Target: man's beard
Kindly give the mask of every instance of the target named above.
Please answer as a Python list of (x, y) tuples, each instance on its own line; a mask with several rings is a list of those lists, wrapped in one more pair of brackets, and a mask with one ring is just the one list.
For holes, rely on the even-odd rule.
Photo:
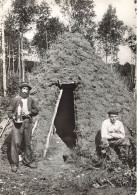
[(20, 95), (22, 98), (27, 98), (29, 96), (29, 92), (27, 93), (23, 93), (21, 90)]

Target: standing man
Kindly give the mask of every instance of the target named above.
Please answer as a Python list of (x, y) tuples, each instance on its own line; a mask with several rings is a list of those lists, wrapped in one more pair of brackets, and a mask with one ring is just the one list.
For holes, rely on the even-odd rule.
[(32, 123), (32, 117), (37, 115), (38, 113), (38, 109), (35, 100), (31, 97), (29, 97), (29, 93), (31, 89), (32, 89), (28, 83), (24, 82), (19, 86), (20, 90), (20, 94), (17, 98), (16, 96), (11, 103), (11, 104), (8, 111), (8, 115), (10, 119), (13, 119), (12, 138), (11, 143), (11, 170), (16, 173), (19, 165), (19, 154), (21, 154), (22, 153), (21, 148), (22, 140), (23, 142), (23, 164), (31, 168), (36, 168), (36, 166), (33, 161), (33, 156), (31, 147), (31, 143)]
[(104, 150), (108, 150), (106, 149), (110, 147), (108, 146), (113, 146), (114, 148), (120, 146), (125, 146), (125, 155), (126, 161), (128, 158), (128, 154), (130, 143), (129, 139), (125, 137), (125, 132), (124, 127), (121, 121), (117, 120), (118, 115), (118, 111), (114, 109), (113, 109), (109, 111), (108, 110), (108, 114), (109, 118), (103, 121), (101, 129), (101, 135), (102, 147)]

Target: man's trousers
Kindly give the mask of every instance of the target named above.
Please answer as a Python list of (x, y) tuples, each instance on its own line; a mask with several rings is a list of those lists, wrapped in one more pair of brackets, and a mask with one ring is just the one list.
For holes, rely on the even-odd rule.
[(130, 146), (130, 142), (128, 138), (121, 138), (117, 139), (114, 138), (110, 139), (106, 139), (104, 144), (103, 142), (102, 145), (105, 145), (110, 146), (108, 145), (112, 146), (110, 145), (115, 146)]
[[(109, 146), (113, 148), (118, 150), (118, 147), (123, 146), (124, 146), (125, 150), (125, 156), (127, 159), (129, 154), (130, 140), (127, 138), (121, 138), (117, 139), (111, 138), (113, 139), (105, 139), (104, 142), (102, 140), (101, 148), (104, 149), (109, 148)], [(120, 153), (119, 155), (121, 155)]]
[[(14, 164), (18, 166), (19, 162), (19, 154), (22, 154), (23, 152), (23, 163), (27, 165), (33, 161), (33, 158), (31, 146), (31, 140), (32, 126), (29, 118), (27, 118), (23, 120), (23, 123), (17, 123), (13, 122), (12, 136), (11, 145), (11, 164)], [(22, 149), (22, 145), (23, 143), (23, 147)]]

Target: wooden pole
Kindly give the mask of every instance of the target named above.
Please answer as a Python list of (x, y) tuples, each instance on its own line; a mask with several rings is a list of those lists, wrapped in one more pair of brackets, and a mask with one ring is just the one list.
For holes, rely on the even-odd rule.
[(43, 157), (45, 157), (49, 146), (49, 142), (52, 132), (54, 124), (54, 122), (57, 112), (61, 97), (62, 97), (63, 89), (61, 89), (59, 94), (57, 102), (55, 108), (52, 120), (50, 127), (49, 133), (48, 133), (46, 145), (44, 151)]
[(3, 83), (4, 97), (6, 97), (7, 86), (6, 85), (6, 71), (5, 56), (5, 40), (4, 25), (4, 21), (2, 18), (2, 54), (3, 68)]
[(37, 119), (33, 127), (32, 131), (32, 135), (33, 135), (38, 123), (38, 121)]

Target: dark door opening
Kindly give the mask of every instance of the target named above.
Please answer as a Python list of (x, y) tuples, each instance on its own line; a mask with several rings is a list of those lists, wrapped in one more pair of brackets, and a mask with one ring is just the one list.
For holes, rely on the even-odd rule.
[(76, 146), (76, 133), (74, 132), (75, 128), (75, 121), (74, 104), (74, 97), (73, 92), (75, 88), (75, 84), (63, 84), (59, 87), (64, 90), (63, 91), (61, 99), (59, 105), (58, 110), (56, 115), (54, 124), (56, 128), (56, 131), (59, 136), (62, 140), (69, 148), (74, 148), (72, 147)]

